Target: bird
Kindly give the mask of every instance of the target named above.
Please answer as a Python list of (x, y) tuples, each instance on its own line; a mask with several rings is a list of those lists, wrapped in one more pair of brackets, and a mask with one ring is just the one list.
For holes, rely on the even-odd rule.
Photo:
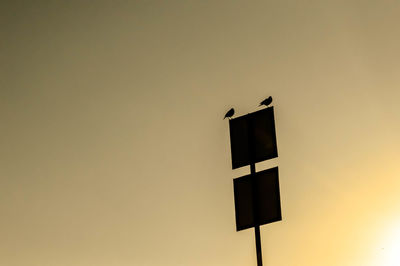
[(259, 105), (259, 106), (264, 105), (268, 107), (268, 104), (269, 106), (272, 102), (272, 98), (270, 95), (269, 97), (262, 101)]
[(224, 119), (226, 118), (230, 119), (234, 114), (235, 112), (234, 108), (232, 108), (225, 114)]

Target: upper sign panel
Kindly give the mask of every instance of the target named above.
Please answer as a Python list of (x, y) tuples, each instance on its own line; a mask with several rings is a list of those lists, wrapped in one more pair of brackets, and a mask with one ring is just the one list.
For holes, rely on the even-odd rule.
[(278, 156), (277, 150), (274, 114), (273, 106), (265, 109), (236, 118), (229, 120), (230, 131), (232, 166), (233, 169), (270, 159), (274, 158)]

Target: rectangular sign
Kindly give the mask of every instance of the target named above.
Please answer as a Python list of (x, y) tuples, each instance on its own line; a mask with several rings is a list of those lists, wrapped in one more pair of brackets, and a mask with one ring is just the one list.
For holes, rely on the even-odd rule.
[(278, 167), (269, 169), (253, 174), (255, 175), (248, 175), (234, 179), (234, 189), (235, 209), (236, 223), (237, 231), (244, 230), (256, 226), (270, 223), (282, 220), (281, 213)]
[(236, 118), (229, 120), (231, 149), (232, 167), (233, 169), (248, 165), (252, 163), (260, 162), (265, 160), (274, 158), (278, 156), (276, 138), (274, 115), (274, 111), (273, 107), (271, 107)]

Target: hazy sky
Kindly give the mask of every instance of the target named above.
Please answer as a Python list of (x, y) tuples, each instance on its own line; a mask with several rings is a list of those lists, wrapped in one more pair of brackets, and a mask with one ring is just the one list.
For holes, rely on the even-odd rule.
[(253, 229), (236, 232), (234, 211), (232, 179), (248, 173), (248, 168), (231, 171), (228, 123), (222, 116), (233, 106), (239, 115), (257, 110), (258, 103), (271, 94), (274, 98), (279, 158), (257, 165), (257, 170), (279, 165), (283, 221), (260, 227), (265, 266), (398, 266), (400, 250), (400, 1), (337, 0), (313, 1), (1, 1), (0, 9), (0, 266), (256, 266)]

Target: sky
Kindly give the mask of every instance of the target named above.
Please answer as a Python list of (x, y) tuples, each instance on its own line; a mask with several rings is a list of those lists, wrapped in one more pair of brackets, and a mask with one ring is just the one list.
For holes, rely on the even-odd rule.
[(238, 116), (258, 110), (258, 103), (269, 95), (273, 95), (279, 158), (256, 164), (257, 171), (279, 165), (282, 213), (283, 221), (261, 226), (264, 265), (285, 266), (396, 266), (400, 264), (400, 152), (400, 74), (400, 2), (392, 0), (254, 1), (12, 1), (4, 0), (0, 6), (0, 265), (15, 266), (159, 266), (231, 266), (256, 265), (254, 234), (252, 229), (236, 232), (232, 179), (249, 173), (249, 167), (231, 170), (228, 121), (222, 119), (226, 111), (234, 107)]

